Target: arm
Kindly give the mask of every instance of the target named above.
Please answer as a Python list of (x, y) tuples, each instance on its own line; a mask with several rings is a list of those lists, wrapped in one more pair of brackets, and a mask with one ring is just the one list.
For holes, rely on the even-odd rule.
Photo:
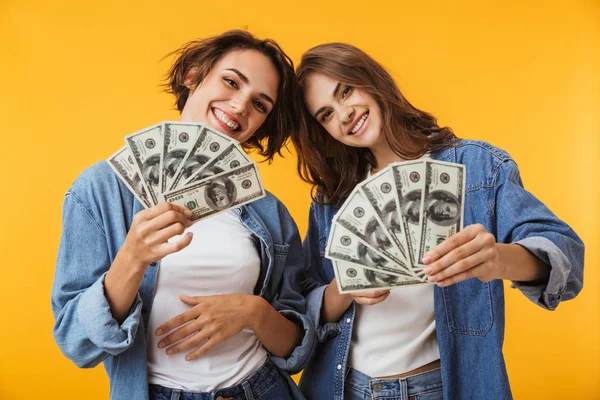
[(186, 234), (183, 238), (175, 242), (169, 243), (168, 240), (174, 236), (182, 234), (193, 223), (188, 218), (192, 214), (190, 210), (185, 209), (171, 203), (161, 203), (151, 208), (141, 211), (134, 216), (132, 225), (123, 244), (105, 277), (104, 285), (105, 295), (110, 305), (111, 313), (117, 322), (122, 323), (127, 315), (136, 296), (148, 265), (161, 259), (167, 255), (178, 251), (186, 247), (191, 243), (192, 237), (191, 233)]
[[(129, 289), (124, 293), (114, 292), (120, 290), (118, 285), (107, 284), (108, 277), (112, 273), (124, 271), (128, 263), (114, 263), (111, 267), (111, 258), (103, 223), (93, 211), (92, 207), (83, 203), (73, 189), (66, 194), (63, 206), (63, 229), (59, 249), (52, 293), (52, 305), (55, 321), (53, 332), (56, 342), (65, 355), (81, 367), (93, 367), (110, 355), (120, 354), (131, 346), (141, 319), (142, 301), (137, 292), (139, 285), (134, 278), (126, 280), (119, 273), (112, 276), (123, 279), (117, 283)], [(85, 192), (86, 186), (80, 183), (75, 185)]]
[(581, 290), (583, 278), (583, 260), (584, 250), (583, 243), (568, 225), (559, 219), (541, 202), (523, 188), (516, 164), (510, 159), (504, 161), (497, 170), (494, 180), (490, 209), (494, 210), (496, 230), (495, 235), (489, 233), (480, 225), (471, 226), (448, 239), (431, 251), (425, 271), (433, 281), (441, 285), (452, 284), (471, 277), (476, 277), (484, 281), (495, 279), (510, 279), (530, 300), (543, 307), (553, 311), (561, 300), (572, 299)]

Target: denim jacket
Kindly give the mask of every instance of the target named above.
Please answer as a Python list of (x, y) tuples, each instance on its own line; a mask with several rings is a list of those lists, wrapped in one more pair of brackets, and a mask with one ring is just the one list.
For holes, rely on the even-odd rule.
[[(561, 301), (574, 298), (582, 288), (584, 249), (583, 243), (571, 228), (559, 219), (537, 199), (523, 188), (517, 165), (506, 152), (480, 141), (459, 141), (457, 146), (430, 154), (433, 159), (466, 165), (465, 226), (480, 223), (502, 243), (517, 243), (527, 249), (551, 267), (549, 281), (537, 284), (513, 283), (529, 299), (545, 309), (554, 310)], [(473, 278), (448, 287), (434, 289), (434, 306), (437, 337), (440, 349), (444, 399), (484, 399), (488, 400), (512, 398), (502, 350), (505, 324), (504, 288), (502, 279), (485, 283)], [(332, 219), (337, 210), (330, 206), (323, 206), (313, 203), (310, 210), (309, 227), (303, 244), (311, 290), (307, 294), (308, 314), (317, 330), (318, 343), (301, 378), (300, 387), (308, 399), (342, 399), (355, 313), (353, 303), (338, 322), (321, 324), (320, 313), (325, 288), (334, 277), (331, 263), (324, 254)]]
[[(125, 320), (120, 325), (112, 316), (103, 288), (104, 277), (124, 241), (135, 214), (144, 208), (105, 162), (100, 162), (83, 172), (65, 195), (63, 210), (63, 226), (52, 293), (52, 307), (55, 319), (53, 334), (62, 352), (78, 366), (83, 368), (94, 367), (102, 361), (110, 380), (110, 398), (114, 400), (148, 399), (146, 336), (160, 262), (151, 264), (146, 271), (135, 300)], [(304, 398), (288, 375), (302, 370), (316, 342), (314, 329), (305, 314), (305, 299), (301, 292), (304, 263), (300, 238), (295, 223), (284, 206), (270, 194), (241, 208), (241, 222), (250, 229), (259, 240), (257, 245), (262, 266), (254, 293), (266, 299), (280, 313), (304, 328), (304, 338), (287, 359), (269, 355), (272, 360), (283, 372), (295, 398)]]

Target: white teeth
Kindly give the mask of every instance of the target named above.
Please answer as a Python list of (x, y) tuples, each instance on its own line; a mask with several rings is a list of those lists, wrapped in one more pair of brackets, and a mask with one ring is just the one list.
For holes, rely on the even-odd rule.
[(227, 118), (227, 116), (221, 111), (217, 109), (214, 109), (213, 112), (214, 114), (217, 118), (219, 120), (225, 124), (231, 129), (233, 130), (237, 130), (239, 128), (239, 124), (236, 123)]
[(353, 128), (351, 131), (352, 134), (356, 133), (363, 125), (368, 116), (368, 113), (361, 118)]

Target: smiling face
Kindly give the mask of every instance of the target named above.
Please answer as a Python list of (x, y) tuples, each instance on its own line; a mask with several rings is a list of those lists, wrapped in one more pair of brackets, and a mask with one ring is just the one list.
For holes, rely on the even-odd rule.
[(276, 101), (279, 82), (279, 75), (273, 63), (264, 55), (254, 50), (234, 50), (224, 55), (215, 63), (210, 71), (200, 84), (194, 87), (192, 84), (195, 70), (191, 69), (185, 80), (185, 84), (190, 90), (190, 94), (181, 113), (181, 120), (203, 123), (242, 143), (251, 138), (264, 121), (273, 108)]
[(309, 74), (304, 83), (304, 99), (309, 112), (327, 131), (334, 138), (347, 146), (373, 148), (386, 139), (381, 131), (382, 125), (380, 108), (374, 98), (363, 90), (349, 86), (320, 73)]

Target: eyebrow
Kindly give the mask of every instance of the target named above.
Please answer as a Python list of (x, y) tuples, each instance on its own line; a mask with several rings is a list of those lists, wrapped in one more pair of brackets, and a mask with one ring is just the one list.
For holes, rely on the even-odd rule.
[[(242, 73), (238, 70), (234, 68), (229, 68), (225, 70), (231, 71), (237, 74), (241, 81), (242, 80), (245, 84), (249, 84), (249, 79)], [(264, 93), (259, 93), (259, 96), (268, 102), (273, 106), (274, 105), (274, 101), (271, 97)]]
[[(318, 119), (318, 115), (323, 112), (326, 108), (327, 107), (321, 107), (316, 111), (314, 115), (313, 115), (315, 119)], [(333, 92), (333, 98), (335, 98), (341, 86), (341, 82), (338, 82)]]

